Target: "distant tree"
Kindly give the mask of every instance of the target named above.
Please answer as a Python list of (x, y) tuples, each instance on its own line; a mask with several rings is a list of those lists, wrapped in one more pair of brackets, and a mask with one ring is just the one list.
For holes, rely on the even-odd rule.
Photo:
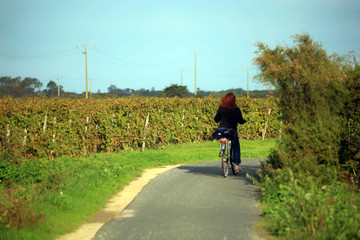
[[(45, 90), (43, 92), (48, 96), (57, 96), (58, 94), (58, 88), (57, 84), (53, 81), (51, 79), (47, 85)], [(63, 86), (60, 85), (60, 91), (61, 93), (65, 92), (63, 90)]]
[[(186, 86), (180, 86), (175, 84), (168, 87), (163, 90), (165, 91), (156, 91), (153, 86), (150, 90), (142, 88), (138, 90), (130, 89), (131, 88), (120, 89), (113, 85), (108, 86), (108, 93), (103, 93), (108, 97), (124, 97), (134, 95), (132, 96), (151, 97), (172, 97), (176, 96), (181, 97), (185, 97), (194, 96), (194, 94), (189, 92)], [(225, 90), (217, 92), (209, 91), (205, 91), (198, 88), (196, 97), (204, 97), (208, 96), (215, 97), (222, 97), (228, 92), (232, 92), (238, 97), (247, 95), (247, 92), (240, 88), (234, 89)], [(249, 91), (250, 97), (255, 98), (264, 98), (271, 93), (267, 90), (252, 90), (254, 91)]]
[(0, 97), (4, 96), (19, 97), (31, 96), (35, 94), (37, 89), (41, 89), (42, 83), (37, 79), (28, 77), (21, 81), (21, 77), (12, 78), (10, 77), (1, 77), (0, 80)]
[(17, 90), (17, 86), (18, 86), (21, 79), (20, 77), (15, 78), (7, 77), (1, 77), (0, 80), (0, 92), (1, 96), (10, 96), (15, 97), (15, 95)]
[(189, 96), (189, 92), (186, 86), (180, 86), (176, 84), (174, 84), (170, 86), (165, 88), (163, 92), (159, 95), (162, 97), (176, 97), (174, 96), (181, 97), (187, 97)]
[(130, 95), (133, 91), (132, 89), (126, 88), (125, 90), (126, 94)]
[(57, 84), (53, 81), (49, 81), (49, 83), (47, 85), (47, 89), (52, 90), (57, 89)]
[(117, 87), (114, 85), (110, 85), (108, 88), (108, 93), (112, 94), (116, 94), (117, 92)]
[(36, 89), (40, 89), (42, 87), (42, 83), (38, 80), (39, 79), (33, 78), (28, 77), (24, 79), (24, 80), (20, 82), (20, 87), (22, 90), (25, 96), (27, 96), (34, 95), (36, 90)]
[[(46, 89), (42, 92), (44, 93), (48, 96), (58, 96), (58, 88), (57, 84), (53, 81), (52, 80), (46, 85)], [(60, 85), (60, 96), (72, 96), (75, 94), (71, 93), (65, 93), (64, 89), (62, 85)]]
[[(125, 89), (120, 89), (118, 88), (114, 85), (110, 85), (110, 87), (108, 87), (108, 93), (111, 95), (121, 97), (128, 96), (134, 93), (134, 90), (132, 89), (127, 88)], [(143, 91), (141, 90), (140, 90), (138, 91)]]
[(203, 98), (206, 96), (201, 92), (197, 92), (196, 96), (194, 97), (199, 98)]

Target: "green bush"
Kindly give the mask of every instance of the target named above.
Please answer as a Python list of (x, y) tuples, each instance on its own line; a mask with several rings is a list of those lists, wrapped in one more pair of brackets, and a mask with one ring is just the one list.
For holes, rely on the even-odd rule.
[(282, 140), (279, 146), (279, 160), (286, 164), (302, 159), (306, 159), (316, 163), (327, 163), (338, 164), (338, 158), (339, 146), (338, 142), (340, 133), (343, 128), (344, 122), (340, 115), (344, 105), (344, 98), (346, 95), (346, 90), (344, 85), (345, 79), (342, 69), (341, 63), (328, 57), (326, 51), (322, 49), (320, 44), (313, 42), (309, 35), (306, 34), (302, 35), (298, 35), (294, 37), (295, 46), (291, 47), (287, 47), (277, 46), (274, 50), (261, 43), (258, 44), (258, 57), (254, 59), (261, 71), (258, 79), (267, 84), (275, 87), (279, 96), (279, 109), (284, 126), (282, 133)]
[(352, 65), (346, 67), (347, 81), (345, 82), (345, 86), (348, 92), (342, 113), (343, 120), (345, 123), (342, 131), (341, 138), (340, 159), (340, 163), (344, 165), (345, 168), (350, 169), (356, 169), (360, 170), (360, 106), (360, 67), (359, 63), (355, 61)]
[[(282, 135), (276, 150), (272, 152), (268, 161), (262, 164), (262, 181), (259, 185), (262, 192), (262, 201), (265, 207), (262, 213), (268, 221), (268, 229), (275, 235), (284, 236), (288, 239), (360, 239), (360, 213), (359, 204), (360, 196), (359, 185), (360, 155), (359, 151), (360, 139), (360, 69), (357, 60), (349, 62), (347, 57), (329, 56), (319, 43), (313, 42), (308, 34), (294, 36), (294, 47), (288, 47), (278, 46), (272, 49), (262, 43), (258, 44), (258, 56), (255, 60), (261, 71), (257, 78), (265, 83), (273, 86), (277, 91), (279, 99), (279, 109), (283, 123)], [(351, 174), (343, 171), (350, 170)]]

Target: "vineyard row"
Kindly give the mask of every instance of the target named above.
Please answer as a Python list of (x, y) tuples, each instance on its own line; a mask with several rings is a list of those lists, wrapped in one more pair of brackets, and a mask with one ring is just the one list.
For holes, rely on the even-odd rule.
[[(3, 156), (45, 157), (72, 156), (77, 156), (89, 153), (108, 152), (122, 150), (157, 147), (166, 144), (209, 140), (213, 131), (217, 126), (213, 119), (219, 104), (220, 98), (189, 98), (185, 99), (175, 98), (132, 98), (104, 99), (44, 99), (40, 98), (18, 99), (0, 99), (0, 150)], [(237, 103), (248, 123), (238, 127), (240, 138), (257, 139), (263, 135), (266, 126), (266, 137), (277, 137), (280, 131), (277, 106), (272, 99), (264, 99), (237, 98)]]

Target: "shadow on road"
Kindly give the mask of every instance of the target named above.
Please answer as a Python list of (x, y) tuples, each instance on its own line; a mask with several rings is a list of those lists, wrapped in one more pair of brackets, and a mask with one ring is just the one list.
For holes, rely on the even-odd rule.
[(205, 166), (200, 166), (186, 165), (178, 167), (178, 169), (187, 171), (189, 173), (199, 175), (204, 175), (218, 177), (222, 177), (221, 172), (221, 167), (220, 162), (218, 167), (213, 166), (209, 166), (203, 165)]
[[(199, 175), (203, 175), (216, 177), (223, 178), (222, 174), (221, 163), (220, 161), (219, 161), (210, 166), (208, 165), (203, 164), (195, 165), (186, 165), (178, 167), (178, 169), (187, 171), (189, 173)], [(246, 177), (246, 173), (253, 177), (258, 181), (260, 181), (260, 178), (257, 172), (260, 168), (260, 166), (248, 165), (250, 164), (245, 163), (241, 165), (241, 173), (236, 176), (233, 177), (239, 177), (239, 180), (245, 180), (246, 184), (254, 184), (251, 180)], [(233, 176), (230, 168), (229, 171), (229, 176)]]
[[(229, 173), (228, 180), (233, 183), (236, 181), (242, 182), (246, 186), (247, 184), (250, 188), (245, 187), (242, 191), (246, 194), (239, 195), (235, 193), (235, 195), (247, 198), (253, 198), (258, 199), (260, 198), (260, 194), (258, 190), (253, 191), (255, 190), (250, 186), (254, 186), (254, 182), (245, 176), (248, 174), (253, 177), (258, 181), (260, 181), (260, 177), (257, 172), (260, 168), (260, 166), (250, 160), (245, 160), (241, 166), (242, 170), (241, 170), (240, 174), (234, 176), (229, 168)], [(215, 162), (199, 163), (197, 164), (185, 165), (178, 167), (178, 169), (184, 171), (188, 174), (202, 175), (214, 178), (224, 179), (222, 173), (221, 164), (220, 160)]]

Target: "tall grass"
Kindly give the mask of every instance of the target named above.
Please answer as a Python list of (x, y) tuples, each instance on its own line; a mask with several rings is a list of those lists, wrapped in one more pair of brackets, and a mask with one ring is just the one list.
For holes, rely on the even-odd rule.
[[(0, 189), (0, 239), (54, 239), (60, 235), (73, 231), (79, 226), (87, 221), (107, 203), (108, 199), (135, 178), (140, 176), (144, 169), (173, 164), (187, 164), (187, 163), (218, 160), (218, 154), (219, 142), (201, 142), (177, 145), (171, 145), (161, 150), (147, 150), (143, 152), (135, 151), (93, 155), (86, 158), (72, 158), (40, 159), (24, 162), (20, 165), (0, 165), (0, 174), (1, 178)], [(264, 158), (268, 156), (271, 148), (275, 146), (275, 140), (258, 141), (241, 140), (242, 158)], [(24, 214), (29, 217), (24, 219)], [(13, 215), (7, 215), (10, 211)]]

